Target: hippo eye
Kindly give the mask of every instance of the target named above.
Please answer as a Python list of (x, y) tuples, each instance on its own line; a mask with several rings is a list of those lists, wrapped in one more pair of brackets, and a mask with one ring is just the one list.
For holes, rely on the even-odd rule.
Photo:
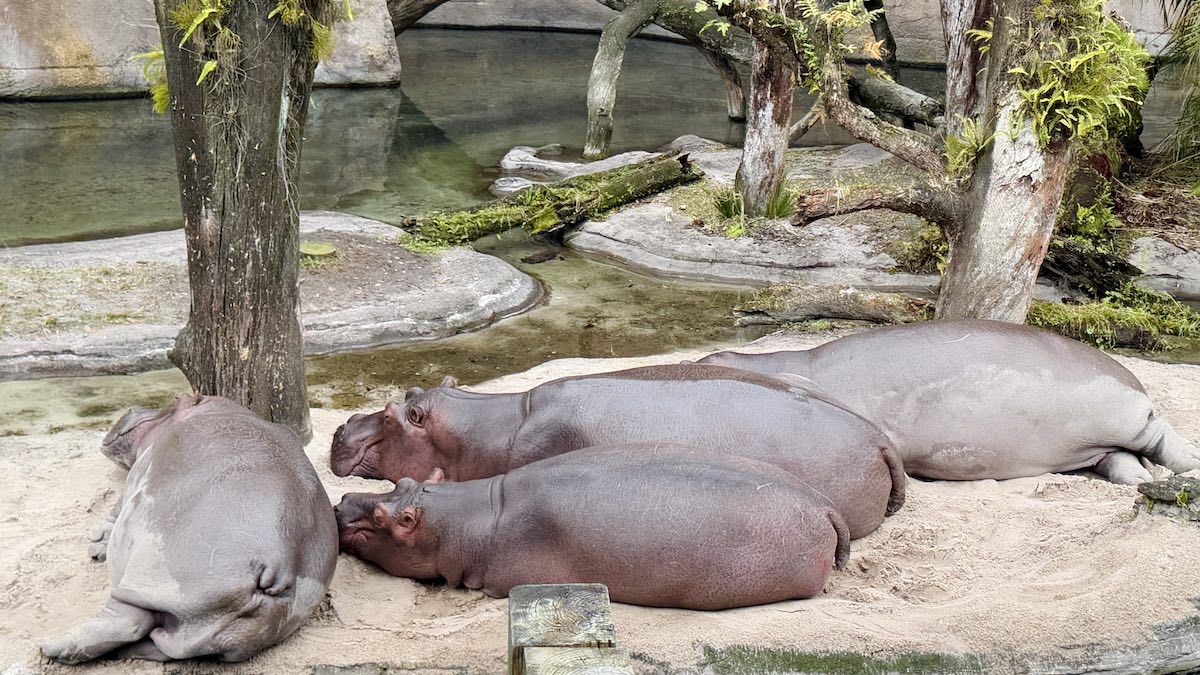
[(406, 417), (409, 423), (413, 424), (415, 426), (422, 426), (425, 416), (425, 412), (421, 407), (413, 405), (415, 406), (409, 406), (406, 411)]

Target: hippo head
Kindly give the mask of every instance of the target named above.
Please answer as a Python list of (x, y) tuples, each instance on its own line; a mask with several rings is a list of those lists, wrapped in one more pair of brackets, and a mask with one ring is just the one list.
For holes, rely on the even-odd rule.
[(184, 395), (179, 397), (170, 405), (160, 410), (137, 407), (132, 408), (116, 422), (101, 442), (101, 452), (114, 462), (125, 469), (131, 468), (139, 453), (145, 446), (143, 442), (149, 433), (167, 419), (193, 409), (206, 398), (198, 395)]
[(347, 493), (335, 508), (341, 550), (376, 564), (392, 575), (417, 579), (435, 579), (440, 576), (435, 568), (439, 538), (424, 525), (424, 508), (418, 504), (426, 486), (442, 482), (445, 474), (436, 468), (425, 482), (420, 483), (410, 478), (401, 479), (391, 493)]
[(456, 380), (448, 375), (439, 387), (428, 391), (415, 387), (408, 390), (403, 404), (388, 403), (382, 411), (367, 415), (355, 414), (335, 432), (331, 447), (330, 465), (334, 474), (340, 476), (354, 475), (369, 478), (395, 480), (428, 476), (436, 468), (444, 465), (441, 439), (434, 425), (429, 424), (433, 405), (440, 388), (453, 388), (457, 386)]

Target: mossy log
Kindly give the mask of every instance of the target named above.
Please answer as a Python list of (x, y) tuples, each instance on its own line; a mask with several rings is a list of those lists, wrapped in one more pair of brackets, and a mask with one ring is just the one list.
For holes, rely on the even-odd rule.
[(546, 185), (536, 185), (506, 198), (471, 209), (447, 213), (436, 213), (406, 222), (403, 228), (420, 239), (437, 244), (458, 245), (518, 227), (535, 234), (551, 232), (649, 195), (701, 178), (705, 174), (684, 155), (658, 156), (639, 163)]
[(736, 326), (784, 324), (817, 319), (849, 319), (891, 324), (917, 322), (932, 318), (932, 301), (902, 294), (865, 291), (847, 287), (827, 287), (783, 285), (772, 287), (758, 293), (746, 304), (734, 309)]

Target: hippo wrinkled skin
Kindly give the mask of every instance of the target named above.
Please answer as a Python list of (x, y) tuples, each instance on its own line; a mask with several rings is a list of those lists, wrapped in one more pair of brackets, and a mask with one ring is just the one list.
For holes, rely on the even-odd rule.
[(494, 597), (506, 597), (512, 587), (523, 584), (597, 582), (607, 585), (612, 600), (639, 605), (714, 610), (810, 597), (821, 592), (832, 568), (843, 568), (848, 552), (848, 531), (829, 501), (780, 468), (745, 458), (722, 456), (674, 444), (591, 447), (521, 466), (499, 477), (444, 484), (439, 470), (425, 484), (403, 478), (390, 494), (348, 493), (336, 509), (342, 549), (377, 564), (393, 575), (421, 579), (445, 579), (450, 585), (478, 589)]
[(1023, 325), (976, 319), (920, 323), (882, 328), (844, 337), (809, 350), (753, 354), (718, 352), (699, 361), (762, 373), (788, 373), (808, 378), (843, 404), (877, 424), (894, 442), (910, 475), (935, 479), (1001, 479), (1089, 468), (1117, 483), (1136, 484), (1152, 478), (1139, 460), (1141, 456), (1177, 472), (1200, 468), (1200, 452), (1154, 413), (1154, 405), (1135, 376), (1105, 353), (1065, 337)]
[(456, 389), (452, 377), (431, 390), (410, 389), (402, 406), (390, 402), (382, 412), (354, 416), (334, 434), (330, 462), (334, 473), (398, 481), (404, 478), (422, 479), (440, 467), (449, 479), (461, 481), (495, 476), (540, 459), (595, 445), (629, 443), (680, 443), (719, 453), (753, 458), (784, 468), (828, 497), (849, 526), (852, 539), (867, 535), (903, 503), (905, 477), (900, 460), (890, 442), (874, 425), (813, 390), (758, 374), (717, 366), (664, 365), (556, 380), (516, 394), (481, 394)]
[(296, 434), (283, 426), (264, 421), (245, 408), (223, 398), (188, 395), (161, 411), (133, 409), (114, 426), (102, 443), (103, 453), (130, 472), (110, 529), (93, 548), (94, 557), (106, 557), (114, 589), (98, 616), (42, 646), (44, 655), (65, 663), (78, 663), (112, 653), (119, 657), (164, 660), (211, 656), (227, 661), (241, 661), (287, 637), (306, 621), (324, 597), (333, 574), (337, 552), (337, 525), (330, 502)]

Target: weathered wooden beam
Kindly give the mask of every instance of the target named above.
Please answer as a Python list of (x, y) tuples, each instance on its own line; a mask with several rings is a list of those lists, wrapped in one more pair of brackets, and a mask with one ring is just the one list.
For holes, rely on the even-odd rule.
[(705, 174), (684, 155), (658, 156), (639, 163), (546, 185), (536, 185), (500, 200), (462, 211), (430, 214), (422, 218), (411, 219), (402, 226), (417, 237), (434, 244), (458, 245), (520, 226), (534, 234), (547, 233), (584, 220), (594, 215), (678, 185), (697, 180)]
[[(525, 675), (529, 673), (562, 672), (551, 670), (528, 670), (530, 652), (536, 648), (611, 650), (616, 646), (615, 630), (611, 620), (607, 587), (601, 584), (540, 584), (514, 587), (509, 594), (509, 675)], [(582, 652), (557, 658), (568, 660), (583, 658), (586, 654)], [(543, 666), (547, 663), (547, 655), (535, 654), (536, 661)], [(555, 662), (553, 657), (548, 660), (551, 667)]]

